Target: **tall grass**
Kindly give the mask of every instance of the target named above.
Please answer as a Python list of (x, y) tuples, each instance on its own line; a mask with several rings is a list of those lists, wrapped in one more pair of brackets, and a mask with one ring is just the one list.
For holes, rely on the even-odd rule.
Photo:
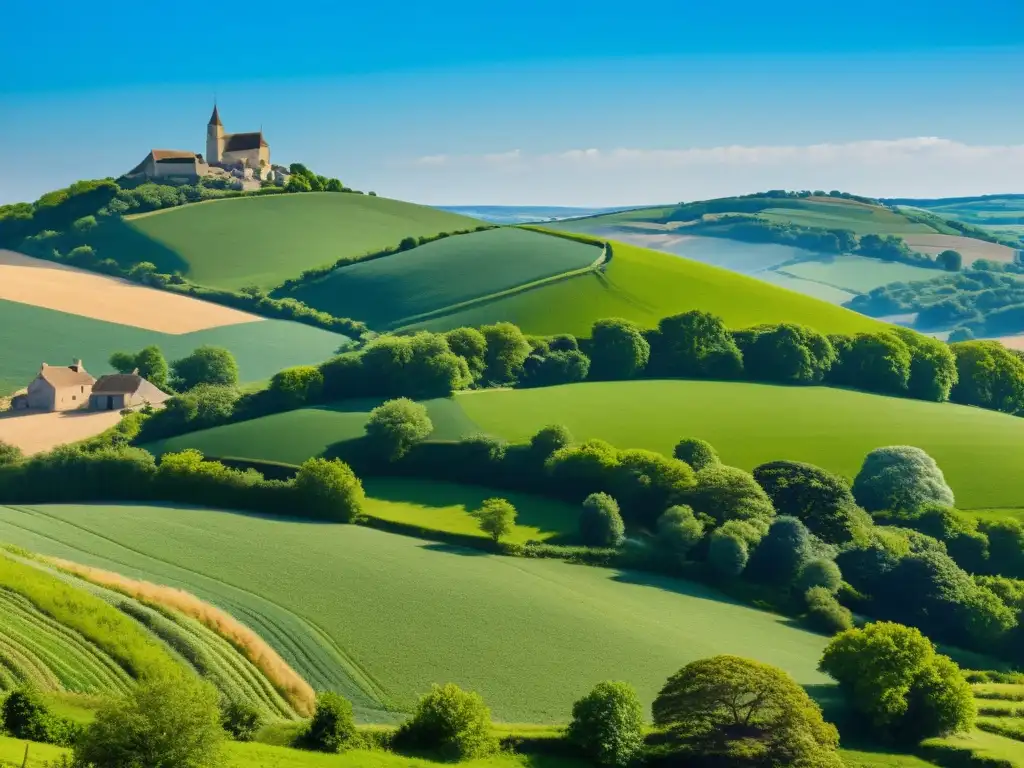
[(310, 685), (282, 659), (278, 653), (253, 631), (226, 612), (183, 590), (132, 579), (113, 572), (52, 557), (49, 562), (64, 570), (98, 584), (115, 590), (144, 603), (172, 608), (198, 621), (228, 641), (265, 675), (297, 712), (304, 715), (312, 714), (315, 704), (315, 693)]
[(66, 584), (56, 577), (29, 565), (21, 564), (0, 554), (0, 586), (25, 597), (39, 610), (62, 625), (77, 632), (113, 658), (128, 674), (137, 679), (149, 679), (170, 674), (180, 674), (182, 668), (159, 642), (152, 638), (135, 622), (95, 596)]

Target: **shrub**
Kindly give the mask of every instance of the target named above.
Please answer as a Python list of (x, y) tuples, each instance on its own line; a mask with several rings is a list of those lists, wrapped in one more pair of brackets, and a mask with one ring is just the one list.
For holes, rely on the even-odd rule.
[(956, 359), (948, 344), (904, 328), (896, 328), (892, 331), (907, 344), (911, 354), (910, 374), (908, 384), (908, 393), (911, 397), (928, 401), (943, 402), (949, 399), (952, 387), (957, 383), (958, 375)]
[(745, 572), (747, 577), (758, 582), (784, 587), (790, 586), (805, 563), (810, 559), (812, 552), (812, 545), (810, 533), (800, 520), (794, 517), (784, 516), (775, 519), (764, 537), (753, 551)]
[(842, 478), (814, 465), (791, 461), (774, 461), (754, 467), (753, 477), (766, 492), (779, 515), (790, 515), (803, 521), (810, 531), (824, 541), (835, 544), (845, 543), (855, 538), (858, 532), (871, 525), (870, 519), (859, 509), (846, 481)]
[(511, 503), (504, 499), (498, 498), (491, 498), (485, 500), (479, 509), (473, 512), (478, 521), (480, 528), (492, 538), (495, 543), (499, 543), (501, 538), (511, 533), (514, 529), (516, 517), (516, 509)]
[(545, 462), (553, 453), (572, 444), (572, 435), (564, 425), (549, 425), (538, 431), (530, 440), (531, 453), (541, 462)]
[(937, 653), (932, 643), (916, 629), (888, 622), (877, 622), (860, 629), (850, 629), (836, 636), (825, 649), (819, 668), (838, 681), (853, 710), (870, 723), (875, 732), (890, 739), (915, 744), (925, 738), (969, 730), (975, 718), (975, 707), (971, 689), (955, 663), (947, 657)]
[(173, 374), (172, 386), (178, 391), (187, 391), (201, 384), (207, 384), (237, 387), (239, 376), (238, 367), (234, 357), (228, 349), (208, 345), (199, 347), (190, 355), (174, 362), (171, 367)]
[(691, 663), (669, 678), (652, 705), (654, 723), (665, 732), (669, 750), (680, 757), (671, 764), (701, 764), (727, 766), (804, 766), (818, 768), (842, 768), (837, 752), (839, 737), (836, 727), (824, 721), (820, 708), (792, 678), (780, 669), (758, 662), (733, 656), (721, 655)]
[(572, 720), (568, 729), (568, 739), (576, 744), (585, 755), (599, 765), (620, 768), (627, 766), (643, 747), (644, 718), (642, 705), (635, 691), (629, 684), (622, 682), (601, 682), (591, 692), (574, 703)]
[(695, 310), (662, 319), (653, 337), (652, 370), (660, 375), (688, 377), (737, 378), (743, 371), (742, 356), (733, 338), (721, 319), (707, 312)]
[(19, 463), (25, 458), (20, 448), (0, 440), (0, 467), (13, 465)]
[(737, 336), (743, 357), (744, 370), (748, 378), (755, 380), (801, 384), (819, 384), (831, 368), (837, 358), (835, 350), (826, 336), (806, 327), (789, 323), (757, 327)]
[(486, 367), (487, 341), (481, 332), (472, 328), (458, 328), (447, 332), (445, 336), (452, 352), (466, 360), (469, 371), (474, 381), (478, 381), (483, 375)]
[(696, 518), (691, 508), (684, 505), (679, 505), (668, 508), (659, 518), (657, 522), (657, 544), (663, 551), (678, 560), (683, 560), (696, 545), (702, 540), (704, 533), (704, 523)]
[(590, 370), (590, 359), (578, 350), (548, 352), (544, 354), (529, 356), (524, 363), (520, 384), (525, 387), (538, 387), (581, 382), (587, 378)]
[(634, 378), (644, 370), (650, 358), (650, 347), (637, 325), (627, 320), (616, 318), (597, 320), (592, 329), (590, 351), (591, 362), (590, 373), (591, 378), (602, 380), (618, 380)]
[(278, 372), (271, 378), (270, 389), (281, 408), (297, 408), (305, 404), (317, 402), (323, 394), (324, 376), (318, 368), (313, 366), (295, 366)]
[(868, 454), (854, 482), (852, 491), (858, 503), (870, 512), (885, 510), (900, 512), (916, 512), (928, 504), (954, 505), (953, 492), (946, 483), (942, 472), (931, 457), (921, 449), (910, 446), (891, 446), (877, 449)]
[(897, 336), (886, 331), (872, 334), (859, 334), (846, 342), (836, 344), (837, 339), (832, 339), (839, 356), (826, 378), (830, 383), (886, 394), (901, 394), (906, 392), (910, 377), (911, 353), (905, 342)]
[(699, 471), (707, 467), (722, 464), (714, 448), (706, 441), (695, 438), (684, 438), (676, 444), (673, 453), (674, 457), (690, 465), (695, 471)]
[(303, 741), (311, 749), (323, 752), (338, 753), (354, 746), (358, 735), (356, 730), (351, 703), (343, 697), (333, 692), (318, 693), (314, 714), (303, 737)]
[(51, 712), (36, 691), (26, 688), (12, 691), (5, 699), (1, 710), (3, 726), (9, 734), (20, 739), (69, 746), (76, 738), (79, 730), (75, 724)]
[(487, 348), (483, 378), (486, 382), (497, 385), (513, 383), (519, 377), (524, 363), (530, 352), (530, 345), (520, 329), (511, 323), (504, 322), (482, 327), (480, 331), (486, 340)]
[(224, 730), (228, 732), (234, 740), (245, 742), (253, 741), (264, 724), (263, 717), (257, 708), (245, 702), (231, 702), (224, 709), (222, 713), (222, 723)]
[(293, 482), (299, 505), (310, 518), (341, 522), (351, 522), (361, 516), (365, 495), (361, 482), (348, 465), (336, 459), (313, 458), (306, 461), (300, 466)]
[(613, 475), (618, 466), (618, 451), (607, 442), (597, 439), (592, 439), (578, 445), (570, 445), (556, 451), (546, 460), (545, 469), (555, 483), (557, 493), (570, 498), (583, 498), (591, 492), (612, 490)]
[(954, 402), (1016, 414), (1024, 410), (1024, 361), (998, 342), (990, 341), (968, 341), (952, 344), (951, 349), (956, 359), (958, 379), (949, 396)]
[(830, 594), (836, 594), (842, 585), (842, 575), (838, 565), (832, 560), (818, 558), (805, 562), (798, 573), (796, 583), (798, 590), (803, 593), (815, 588), (823, 588)]
[(804, 594), (804, 598), (808, 611), (806, 619), (809, 626), (818, 631), (831, 635), (850, 629), (854, 626), (851, 612), (840, 604), (833, 593), (823, 586), (809, 588)]
[(645, 526), (654, 526), (658, 516), (669, 506), (681, 502), (695, 484), (695, 474), (688, 465), (676, 459), (666, 457), (659, 453), (637, 449), (629, 449), (617, 452), (617, 465), (612, 471), (611, 478), (614, 494), (627, 514), (626, 518)]
[(433, 425), (429, 417), (425, 406), (404, 397), (386, 402), (372, 410), (365, 428), (368, 442), (373, 452), (389, 461), (395, 461), (407, 454), (410, 448), (428, 437), (433, 430)]
[(774, 514), (774, 509), (768, 496), (749, 473), (739, 469), (723, 465), (712, 465), (699, 471), (696, 476), (696, 486), (686, 494), (685, 500), (695, 511), (712, 517), (720, 524), (732, 519), (771, 518)]
[(429, 693), (421, 698), (411, 719), (402, 724), (395, 736), (396, 746), (412, 749), (433, 751), (446, 760), (465, 760), (490, 754), (497, 748), (497, 741), (492, 734), (490, 712), (478, 694), (464, 691), (457, 686), (449, 683), (443, 686), (434, 685)]
[(218, 693), (211, 685), (183, 676), (166, 678), (137, 686), (126, 698), (107, 703), (97, 713), (95, 721), (87, 727), (74, 748), (74, 765), (96, 768), (136, 768), (143, 766), (185, 768), (213, 768), (222, 764), (221, 747), (224, 736), (218, 705)]
[(715, 572), (727, 577), (735, 577), (740, 575), (746, 566), (749, 557), (747, 543), (736, 534), (715, 531), (710, 538), (708, 554), (708, 562)]
[(616, 500), (606, 493), (592, 493), (585, 499), (579, 520), (580, 536), (583, 543), (588, 546), (599, 547), (618, 547), (625, 537), (625, 528)]

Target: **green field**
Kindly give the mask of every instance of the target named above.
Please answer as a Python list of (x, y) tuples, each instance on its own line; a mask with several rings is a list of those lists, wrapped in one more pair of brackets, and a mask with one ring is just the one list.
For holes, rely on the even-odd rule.
[[(500, 722), (566, 722), (573, 701), (602, 679), (630, 681), (648, 705), (668, 675), (695, 659), (723, 652), (752, 657), (785, 668), (802, 684), (820, 685), (829, 683), (815, 668), (826, 638), (796, 628), (788, 620), (732, 602), (704, 586), (645, 574), (575, 566), (557, 561), (507, 558), (362, 528), (184, 508), (110, 505), (35, 507), (32, 512), (0, 508), (0, 538), (27, 548), (185, 589), (226, 609), (261, 633), (316, 688), (328, 683), (352, 699), (362, 719), (376, 721), (395, 719), (386, 709), (406, 710), (431, 683), (450, 681), (481, 693)], [(327, 682), (316, 660), (335, 658), (327, 671), (337, 678)]]
[(595, 320), (612, 317), (622, 317), (652, 328), (661, 318), (693, 309), (700, 309), (720, 315), (730, 327), (739, 328), (761, 323), (790, 321), (804, 324), (828, 333), (849, 333), (880, 329), (883, 324), (848, 310), (723, 269), (676, 256), (620, 243), (613, 243), (613, 258), (603, 272), (575, 277), (416, 325), (432, 330), (447, 329), (466, 325), (475, 326), (498, 321), (511, 321), (528, 333), (539, 334), (571, 333), (587, 337)]
[(347, 337), (302, 324), (279, 320), (263, 320), (183, 334), (166, 334), (102, 321), (19, 303), (0, 300), (0, 396), (27, 386), (39, 371), (41, 363), (70, 364), (75, 359), (82, 359), (93, 376), (113, 372), (106, 363), (110, 353), (120, 350), (136, 351), (150, 344), (158, 345), (170, 361), (185, 356), (198, 346), (208, 344), (227, 347), (236, 356), (242, 382), (265, 380), (283, 368), (294, 365), (319, 363), (332, 356), (338, 348), (348, 343)]
[(238, 288), (253, 284), (269, 288), (308, 269), (330, 264), (342, 257), (355, 256), (397, 245), (404, 237), (432, 236), (440, 232), (474, 228), (481, 223), (471, 218), (416, 204), (367, 195), (332, 193), (309, 193), (219, 200), (173, 208), (116, 222), (96, 232), (96, 248), (102, 255), (128, 264), (143, 260), (154, 262), (161, 272), (180, 271), (196, 283), (224, 288)]
[(531, 540), (575, 543), (580, 509), (573, 505), (539, 496), (457, 484), (392, 478), (367, 478), (363, 480), (368, 497), (364, 508), (367, 516), (391, 522), (402, 523), (442, 532), (485, 538), (471, 512), (479, 508), (485, 499), (500, 496), (511, 502), (517, 510), (516, 526), (505, 540), (514, 543), (524, 543)]
[[(357, 399), (329, 405), (286, 412), (174, 437), (144, 446), (156, 454), (188, 448), (199, 448), (205, 455), (223, 458), (241, 458), (295, 464), (326, 452), (335, 444), (362, 436), (369, 411), (381, 403), (382, 399)], [(454, 440), (477, 431), (476, 426), (465, 414), (458, 402), (450, 399), (436, 399), (425, 402), (434, 427), (431, 439)]]
[(783, 266), (779, 271), (797, 278), (819, 283), (855, 293), (866, 293), (877, 287), (899, 281), (907, 282), (932, 279), (944, 274), (938, 270), (895, 262), (887, 262), (855, 255), (847, 255), (821, 258)]
[[(1016, 470), (1024, 456), (1024, 419), (968, 406), (932, 403), (825, 387), (791, 387), (749, 383), (670, 380), (590, 383), (534, 389), (477, 391), (457, 395), (454, 401), (432, 401), (427, 405), (445, 440), (482, 431), (519, 442), (549, 423), (564, 423), (578, 440), (599, 436), (621, 447), (645, 448), (669, 454), (681, 436), (698, 437), (712, 442), (726, 463), (748, 469), (766, 461), (784, 459), (812, 462), (849, 477), (855, 476), (866, 453), (884, 445), (909, 444), (923, 448), (940, 463), (962, 509), (999, 510), (991, 515), (1024, 506), (1024, 476)], [(149, 448), (159, 451), (195, 447), (210, 456), (226, 456), (295, 463), (323, 453), (332, 444), (360, 436), (371, 404), (354, 402), (346, 413), (330, 422), (321, 409), (294, 411), (178, 437)]]
[(503, 228), (442, 239), (383, 258), (347, 266), (314, 283), (301, 286), (288, 294), (315, 308), (337, 315), (359, 319), (376, 329), (399, 325), (408, 319), (556, 275), (584, 268), (596, 261), (601, 253), (599, 247), (518, 228)]
[(926, 233), (937, 232), (935, 228), (922, 223), (909, 221), (905, 216), (883, 207), (872, 207), (856, 204), (820, 202), (801, 200), (789, 205), (763, 210), (758, 215), (774, 222), (827, 229), (847, 229), (859, 235), (870, 234), (893, 234)]

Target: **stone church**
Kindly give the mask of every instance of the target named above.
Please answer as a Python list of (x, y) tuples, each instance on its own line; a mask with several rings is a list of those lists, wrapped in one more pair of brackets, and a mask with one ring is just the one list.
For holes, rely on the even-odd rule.
[(127, 173), (127, 177), (141, 176), (151, 179), (171, 178), (193, 180), (206, 176), (233, 175), (243, 178), (265, 180), (272, 172), (269, 145), (262, 132), (226, 133), (216, 105), (207, 126), (206, 139), (206, 155), (186, 150), (152, 149), (136, 167)]

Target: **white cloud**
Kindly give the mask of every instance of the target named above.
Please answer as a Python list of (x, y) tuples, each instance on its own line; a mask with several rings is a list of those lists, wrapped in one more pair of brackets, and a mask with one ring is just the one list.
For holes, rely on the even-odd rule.
[[(1015, 191), (1024, 191), (1024, 145), (973, 145), (937, 137), (890, 139), (804, 145), (723, 146), (699, 148), (657, 149), (622, 148), (612, 149), (584, 148), (537, 154), (517, 150), (476, 155), (452, 155), (417, 158), (411, 166), (436, 174), (431, 183), (432, 202), (477, 201), (482, 203), (611, 205), (702, 198), (774, 188), (805, 189), (837, 189), (881, 197), (898, 196), (933, 197)], [(413, 174), (405, 180), (411, 192), (424, 180)]]

